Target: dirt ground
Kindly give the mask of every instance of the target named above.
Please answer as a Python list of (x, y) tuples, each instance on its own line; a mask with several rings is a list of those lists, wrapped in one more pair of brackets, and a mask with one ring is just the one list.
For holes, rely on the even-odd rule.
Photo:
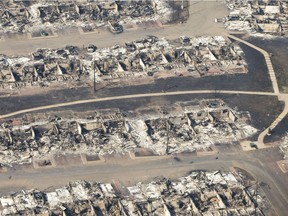
[[(171, 79), (161, 79), (152, 85), (131, 86), (108, 88), (104, 88), (94, 93), (92, 88), (69, 89), (50, 91), (45, 91), (39, 94), (22, 96), (2, 97), (0, 104), (0, 114), (6, 113), (25, 108), (39, 106), (46, 104), (100, 97), (105, 97), (115, 95), (134, 94), (146, 92), (172, 91), (198, 89), (206, 89), (215, 90), (215, 94), (189, 95), (134, 99), (94, 103), (83, 105), (55, 109), (55, 111), (69, 110), (82, 111), (116, 107), (123, 111), (131, 110), (152, 105), (170, 106), (177, 102), (206, 98), (221, 98), (232, 108), (236, 107), (242, 111), (249, 111), (252, 119), (252, 125), (261, 130), (270, 125), (283, 109), (283, 104), (274, 96), (233, 95), (221, 94), (220, 90), (249, 90), (272, 91), (271, 83), (268, 77), (266, 66), (260, 54), (243, 45), (249, 65), (249, 74), (228, 75), (213, 77), (205, 77), (198, 79), (179, 77)], [(219, 169), (228, 171), (230, 166), (237, 166), (250, 171), (255, 179), (265, 183), (263, 189), (280, 215), (285, 215), (285, 203), (287, 203), (287, 180), (288, 176), (281, 173), (275, 161), (282, 159), (277, 148), (253, 151), (244, 154), (237, 145), (232, 153), (228, 147), (221, 146), (222, 150), (219, 160), (215, 160), (215, 156), (203, 157), (189, 156), (185, 158), (180, 157), (182, 161), (178, 162), (172, 159), (155, 162), (151, 161), (141, 164), (134, 161), (128, 162), (122, 159), (111, 160), (110, 165), (100, 165), (96, 168), (92, 166), (81, 167), (39, 171), (25, 169), (1, 175), (0, 193), (7, 193), (16, 190), (35, 187), (48, 190), (47, 186), (56, 187), (81, 178), (88, 180), (107, 182), (120, 181), (125, 185), (131, 185), (139, 181), (151, 181), (155, 176), (180, 177), (192, 170), (202, 169), (215, 170)], [(127, 30), (122, 34), (114, 35), (107, 31), (101, 29), (94, 34), (81, 34), (76, 30), (65, 29), (57, 33), (60, 37), (54, 38), (28, 40), (27, 35), (15, 35), (5, 36), (5, 40), (0, 42), (0, 52), (8, 55), (27, 54), (40, 47), (57, 48), (64, 46), (68, 43), (82, 47), (90, 43), (95, 44), (99, 47), (106, 47), (116, 43), (120, 44), (150, 35), (173, 39), (182, 35), (194, 36), (223, 34), (225, 31), (222, 24), (214, 22), (214, 18), (226, 16), (227, 11), (222, 2), (212, 1), (201, 1), (197, 2), (191, 1), (189, 10), (190, 18), (186, 23), (163, 27), (136, 29)], [(273, 48), (269, 48), (270, 40), (264, 43), (260, 40), (251, 42), (274, 54), (272, 61), (279, 81), (280, 89), (288, 93), (287, 53), (287, 49), (281, 41)], [(285, 130), (282, 124), (287, 125), (287, 117), (280, 124), (281, 130)], [(277, 128), (270, 138), (281, 132)]]
[(266, 136), (264, 140), (265, 143), (273, 142), (278, 141), (283, 137), (286, 135), (287, 135), (288, 129), (288, 116), (286, 116), (276, 127), (272, 132), (270, 136)]
[(276, 75), (279, 87), (280, 92), (287, 93), (288, 93), (288, 63), (287, 59), (288, 53), (288, 38), (277, 38), (271, 39), (255, 38), (251, 37), (248, 41), (260, 47), (273, 55), (272, 56), (271, 58)]
[[(218, 98), (222, 99), (232, 108), (238, 109), (240, 111), (249, 111), (251, 116), (252, 121), (251, 123), (255, 128), (259, 129), (259, 133), (264, 129), (268, 127), (282, 111), (284, 105), (282, 102), (278, 101), (277, 97), (271, 96), (238, 95), (228, 94), (221, 94), (221, 92), (215, 92), (215, 94), (198, 94), (192, 95), (170, 96), (165, 96), (149, 98), (143, 98), (119, 100), (100, 102), (85, 104), (85, 108), (83, 105), (77, 105), (65, 107), (42, 111), (43, 112), (51, 111), (55, 111), (55, 115), (60, 111), (64, 111), (69, 112), (73, 111), (80, 112), (91, 111), (99, 109), (108, 109), (117, 108), (124, 112), (128, 112), (131, 110), (138, 110), (143, 108), (152, 106), (169, 107), (176, 103), (186, 102), (191, 100), (212, 99)], [(257, 134), (250, 139), (257, 140)]]
[[(139, 85), (126, 85), (115, 87), (115, 85), (102, 86), (97, 86), (97, 92), (94, 92), (92, 83), (89, 85), (92, 87), (79, 87), (83, 84), (78, 82), (78, 88), (69, 89), (66, 85), (62, 85), (64, 89), (58, 89), (49, 90), (49, 88), (41, 89), (40, 88), (27, 90), (21, 89), (8, 97), (4, 95), (1, 97), (0, 114), (4, 114), (12, 111), (45, 105), (91, 98), (133, 94), (148, 93), (166, 91), (201, 90), (212, 90), (217, 92), (221, 90), (260, 91), (272, 91), (271, 82), (269, 78), (267, 69), (262, 55), (256, 51), (244, 45), (242, 47), (245, 52), (246, 58), (247, 59), (249, 72), (246, 74), (222, 75), (218, 76), (210, 76), (198, 78), (186, 77), (176, 77), (163, 79), (159, 79), (152, 83)], [(88, 86), (86, 82), (84, 86)]]

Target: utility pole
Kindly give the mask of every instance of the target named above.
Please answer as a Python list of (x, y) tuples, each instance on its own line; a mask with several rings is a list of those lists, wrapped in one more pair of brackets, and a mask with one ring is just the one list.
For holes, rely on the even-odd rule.
[(166, 123), (166, 130), (167, 134), (167, 138), (166, 142), (167, 140), (166, 147), (166, 153), (168, 156), (169, 148), (169, 134), (170, 130), (169, 126), (169, 122), (168, 121), (170, 120), (167, 120)]
[(94, 74), (93, 81), (94, 92), (96, 92), (96, 78), (95, 65), (95, 59), (93, 56), (93, 70)]

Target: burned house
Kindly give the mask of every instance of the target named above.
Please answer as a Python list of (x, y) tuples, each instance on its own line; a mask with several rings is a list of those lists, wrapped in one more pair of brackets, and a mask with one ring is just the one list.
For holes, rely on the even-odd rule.
[[(84, 152), (99, 154), (123, 153), (137, 148), (136, 142), (131, 135), (129, 123), (116, 113), (112, 115), (113, 119), (107, 118), (106, 119), (102, 116), (98, 116), (90, 120), (77, 121), (73, 120), (64, 120), (59, 117), (54, 118), (49, 121), (37, 122), (32, 125), (21, 127), (16, 127), (5, 126), (0, 132), (0, 137), (1, 143), (0, 148), (3, 154), (1, 152), (1, 158), (9, 163), (30, 161), (32, 157), (42, 158), (51, 153), (79, 153)], [(24, 139), (21, 145), (21, 136)]]
[[(33, 53), (32, 52), (32, 57), (13, 57), (11, 58), (4, 55), (0, 56), (1, 61), (0, 72), (0, 86), (5, 89), (5, 84), (9, 85), (10, 84), (10, 88), (22, 87), (29, 86), (38, 86), (44, 83), (48, 84), (55, 81), (76, 81), (83, 77), (87, 76), (88, 72), (84, 65), (77, 56), (73, 55), (75, 51), (76, 47), (70, 48), (72, 47), (66, 47), (65, 49), (51, 50), (44, 50), (40, 49)], [(17, 84), (15, 86), (13, 84)]]
[[(242, 113), (235, 113), (235, 111), (225, 106), (219, 104), (220, 102), (207, 101), (196, 106), (184, 106), (184, 114), (173, 115), (162, 118), (154, 118), (146, 120), (143, 122), (137, 122), (138, 127), (145, 129), (147, 134), (145, 141), (146, 146), (152, 149), (159, 154), (170, 154), (196, 150), (200, 148), (207, 149), (214, 144), (232, 142), (236, 142), (246, 136), (250, 136), (257, 131), (249, 126), (248, 127), (247, 117), (249, 120), (249, 115)], [(142, 139), (144, 139), (144, 135), (142, 135)]]
[(50, 155), (72, 154), (101, 155), (134, 153), (142, 149), (147, 149), (157, 155), (164, 155), (185, 152), (193, 152), (199, 150), (208, 150), (211, 146), (219, 143), (224, 144), (236, 143), (240, 140), (250, 137), (258, 131), (250, 125), (250, 118), (249, 113), (236, 111), (230, 108), (220, 101), (213, 101), (205, 100), (193, 106), (183, 104), (174, 106), (177, 112), (159, 114), (159, 107), (153, 108), (154, 114), (143, 115), (141, 110), (137, 113), (132, 112), (124, 117), (121, 112), (117, 111), (101, 110), (99, 112), (77, 117), (78, 113), (65, 116), (53, 115), (52, 113), (42, 116), (34, 115), (30, 117), (25, 117), (16, 123), (13, 121), (8, 121), (3, 123), (0, 129), (0, 159), (2, 164), (25, 163), (29, 163), (33, 160), (45, 160), (40, 163), (46, 163), (45, 158)]
[(168, 3), (164, 1), (154, 0), (128, 1), (91, 1), (87, 0), (63, 1), (48, 1), (44, 0), (38, 1), (19, 1), (5, 0), (1, 3), (0, 12), (0, 27), (3, 32), (31, 32), (42, 29), (46, 27), (54, 29), (64, 28), (63, 24), (67, 26), (81, 27), (90, 26), (98, 27), (96, 26), (107, 25), (114, 33), (121, 33), (123, 29), (122, 23), (141, 22), (150, 20), (154, 21), (160, 19), (164, 22), (170, 19), (172, 11)]
[(149, 37), (142, 40), (138, 40), (130, 43), (126, 43), (126, 47), (117, 46), (109, 49), (109, 53), (107, 49), (99, 49), (95, 52), (89, 53), (95, 60), (96, 75), (99, 82), (102, 80), (122, 79), (128, 77), (159, 76), (163, 77), (172, 76), (179, 74), (196, 77), (232, 73), (243, 73), (247, 72), (247, 66), (244, 59), (244, 54), (240, 47), (228, 42), (222, 37), (205, 37), (189, 38), (190, 42), (180, 46), (182, 39), (171, 41), (154, 37)]
[[(55, 191), (47, 192), (43, 192), (36, 190), (32, 190), (7, 197), (1, 197), (1, 205), (6, 208), (1, 213), (1, 215), (14, 214), (28, 215), (39, 214), (65, 215), (68, 214), (95, 215), (104, 212), (112, 212), (108, 206), (112, 206), (114, 200), (117, 200), (113, 187), (109, 184), (104, 184), (93, 182), (78, 181), (76, 182), (71, 182), (68, 186), (56, 189)], [(93, 199), (93, 205), (91, 202)]]
[(30, 215), (38, 214), (45, 215), (119, 215), (127, 216), (132, 215), (184, 215), (251, 215), (253, 214), (261, 216), (266, 208), (265, 203), (266, 201), (256, 187), (245, 185), (241, 176), (235, 173), (217, 171), (213, 172), (197, 171), (193, 171), (190, 175), (174, 180), (163, 178), (156, 178), (152, 182), (142, 183), (127, 187), (128, 195), (117, 194), (112, 184), (82, 181), (71, 182), (69, 185), (46, 192), (39, 191), (35, 189), (18, 192), (11, 195), (0, 197), (0, 211), (1, 215), (9, 215), (13, 214)]
[(150, 144), (154, 147), (158, 146), (158, 152), (161, 148), (163, 154), (169, 154), (177, 150), (180, 144), (183, 152), (185, 148), (188, 152), (191, 147), (191, 143), (196, 141), (195, 131), (189, 125), (187, 117), (183, 115), (183, 116), (156, 119), (146, 120), (145, 122), (147, 129), (147, 135), (151, 138), (152, 144)]
[(77, 47), (73, 46), (66, 46), (65, 48), (53, 49), (39, 49), (28, 56), (9, 57), (4, 55), (0, 55), (0, 87), (10, 89), (28, 86), (49, 86), (51, 82), (64, 84), (63, 81), (69, 84), (73, 82), (94, 79), (95, 72), (96, 82), (107, 82), (119, 80), (123, 80), (140, 79), (146, 77), (156, 78), (161, 77), (170, 77), (182, 75), (195, 77), (225, 74), (243, 73), (247, 72), (247, 66), (242, 49), (239, 46), (227, 41), (222, 36), (208, 37), (198, 37), (192, 38), (184, 37), (171, 41), (151, 36), (146, 38), (129, 42), (124, 46), (115, 45), (113, 47), (97, 49), (95, 45), (90, 44), (87, 49), (81, 50)]
[(25, 32), (25, 29), (27, 25), (29, 25), (32, 20), (32, 15), (28, 8), (23, 4), (16, 3), (12, 1), (5, 1), (5, 0), (0, 2), (0, 21), (1, 31), (5, 30), (6, 28), (9, 32), (9, 30), (13, 32)]
[(225, 25), (228, 30), (247, 31), (253, 33), (278, 34), (277, 35), (285, 34), (287, 32), (288, 26), (287, 18), (288, 14), (288, 3), (285, 1), (275, 0), (262, 0), (252, 1), (244, 0), (240, 1), (230, 0), (226, 0), (226, 3), (230, 11), (230, 13), (226, 18)]

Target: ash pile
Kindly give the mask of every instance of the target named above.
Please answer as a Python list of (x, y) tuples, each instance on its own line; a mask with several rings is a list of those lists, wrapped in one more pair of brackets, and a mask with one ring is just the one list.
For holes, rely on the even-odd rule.
[(0, 88), (5, 89), (16, 89), (24, 87), (46, 87), (53, 83), (57, 83), (61, 87), (80, 80), (86, 81), (93, 80), (95, 75), (97, 83), (110, 82), (116, 82), (120, 83), (126, 80), (133, 80), (138, 81), (142, 78), (149, 78), (153, 79), (180, 76), (190, 76), (194, 77), (209, 76), (225, 74), (245, 73), (248, 72), (244, 54), (239, 45), (231, 43), (221, 36), (194, 37), (192, 38), (184, 36), (174, 40), (160, 39), (150, 35), (149, 37), (131, 42), (127, 42), (125, 46), (116, 45), (112, 47), (99, 49), (94, 45), (90, 45), (84, 50), (74, 46), (67, 46), (60, 49), (40, 49), (28, 56), (8, 57), (10, 56), (0, 55)]
[(0, 129), (0, 159), (1, 163), (9, 165), (19, 163), (30, 163), (32, 159), (44, 159), (47, 155), (60, 154), (96, 154), (100, 155), (133, 153), (144, 149), (149, 149), (156, 155), (167, 155), (184, 152), (193, 152), (199, 150), (204, 151), (209, 150), (210, 147), (217, 144), (234, 144), (243, 139), (253, 136), (258, 131), (250, 125), (251, 121), (249, 112), (243, 112), (234, 110), (229, 107), (221, 100), (205, 100), (203, 101), (194, 101), (192, 106), (186, 103), (175, 105), (169, 109), (158, 107), (140, 110), (136, 112), (123, 113), (109, 110), (100, 110), (98, 113), (92, 112), (77, 118), (77, 113), (65, 118), (65, 115), (56, 116), (51, 113), (43, 114), (35, 114), (18, 119), (3, 122)]
[(0, 2), (0, 28), (2, 33), (21, 32), (32, 32), (38, 30), (49, 28), (55, 30), (70, 27), (80, 27), (92, 30), (95, 28), (105, 25), (110, 27), (113, 32), (120, 33), (124, 30), (122, 25), (129, 23), (139, 23), (147, 21), (158, 21), (165, 23), (170, 19), (172, 13), (172, 9), (166, 1), (158, 0), (124, 1), (106, 1), (84, 0), (66, 1), (62, 0), (58, 1), (50, 1), (46, 0), (36, 1), (27, 1), (23, 0), (21, 1), (5, 0)]
[(269, 0), (265, 1), (259, 0), (252, 1), (248, 0), (240, 0), (242, 1), (234, 0), (226, 0), (227, 7), (230, 11), (225, 21), (225, 25), (228, 30), (245, 31), (255, 34), (255, 33), (268, 34), (274, 34), (279, 35), (286, 34), (288, 29), (288, 23), (287, 19), (288, 15), (288, 2), (279, 0)]
[(239, 173), (221, 172), (193, 171), (190, 175), (174, 180), (163, 178), (157, 178), (153, 181), (149, 183), (138, 183), (137, 185), (126, 188), (127, 194), (122, 194), (112, 184), (82, 181), (72, 182), (68, 185), (50, 192), (39, 191), (35, 189), (18, 192), (8, 196), (0, 197), (0, 207), (1, 215), (88, 215), (121, 215), (125, 216), (134, 215), (193, 215), (256, 215), (260, 216), (264, 215), (263, 211), (267, 202), (263, 195), (255, 185), (245, 185), (243, 178)]

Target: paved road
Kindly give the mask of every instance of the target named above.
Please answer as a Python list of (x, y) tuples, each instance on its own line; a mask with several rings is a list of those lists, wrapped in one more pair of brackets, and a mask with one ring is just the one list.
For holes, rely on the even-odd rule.
[[(272, 175), (276, 171), (267, 172), (267, 167), (252, 155), (248, 155), (243, 152), (222, 152), (218, 155), (219, 159), (216, 160), (215, 156), (196, 156), (192, 154), (178, 156), (182, 160), (179, 162), (170, 157), (159, 159), (150, 159), (144, 160), (140, 159), (134, 160), (117, 158), (111, 159), (104, 164), (93, 165), (91, 166), (85, 165), (77, 167), (71, 167), (47, 169), (37, 169), (11, 170), (6, 173), (1, 173), (0, 178), (0, 194), (4, 194), (15, 190), (35, 188), (44, 189), (51, 187), (57, 187), (66, 184), (70, 181), (82, 179), (106, 182), (113, 182), (114, 179), (118, 180), (127, 186), (132, 185), (140, 181), (150, 181), (156, 176), (163, 176), (171, 178), (176, 178), (185, 175), (192, 170), (224, 170), (229, 171), (230, 167), (234, 166), (242, 168), (246, 170), (254, 176), (259, 182), (263, 181), (270, 186), (263, 189), (277, 211), (278, 215), (282, 215), (288, 202), (288, 194), (284, 191), (285, 187)], [(282, 176), (277, 177), (282, 179)]]
[[(263, 188), (266, 194), (272, 202), (278, 215), (286, 215), (286, 208), (288, 201), (285, 185), (280, 184), (276, 177), (282, 178), (281, 173), (273, 177), (274, 170), (267, 172), (267, 167), (260, 161), (243, 153), (237, 152), (237, 154), (229, 154), (221, 155), (220, 160), (215, 160), (215, 156), (181, 158), (182, 162), (180, 163), (170, 159), (131, 162), (115, 161), (108, 164), (93, 166), (60, 168), (41, 170), (13, 170), (6, 173), (1, 173), (0, 178), (0, 191), (5, 192), (9, 192), (13, 189), (32, 188), (36, 187), (43, 189), (50, 186), (62, 185), (70, 181), (84, 178), (88, 180), (98, 180), (111, 182), (115, 177), (130, 184), (144, 180), (149, 180), (153, 176), (161, 175), (171, 177), (178, 177), (193, 169), (206, 169), (211, 170), (224, 169), (228, 170), (232, 165), (244, 168), (251, 173), (259, 180), (264, 181), (269, 185), (271, 189)], [(190, 3), (190, 18), (187, 23), (180, 25), (147, 29), (130, 30), (118, 35), (112, 35), (107, 32), (103, 32), (96, 34), (81, 35), (77, 32), (66, 33), (56, 38), (28, 40), (22, 40), (23, 38), (6, 39), (5, 41), (0, 41), (0, 52), (4, 54), (14, 55), (15, 54), (26, 54), (33, 51), (38, 47), (57, 48), (61, 47), (68, 42), (81, 47), (84, 44), (93, 43), (100, 47), (109, 46), (114, 43), (118, 43), (122, 44), (126, 41), (129, 41), (144, 37), (146, 35), (153, 35), (172, 39), (181, 35), (210, 35), (223, 34), (224, 30), (222, 24), (214, 24), (214, 17), (223, 17), (226, 12), (222, 4), (218, 2), (203, 2)], [(0, 118), (7, 118), (23, 113), (73, 105), (89, 103), (101, 101), (118, 100), (130, 98), (153, 97), (167, 95), (183, 95), (192, 94), (211, 93), (215, 94), (214, 91), (206, 90), (201, 91), (166, 92), (111, 97), (77, 101), (22, 110), (4, 115), (0, 116)], [(285, 105), (284, 110), (272, 125), (276, 126), (283, 116), (288, 112), (287, 103), (288, 95), (279, 93), (275, 74), (271, 73), (273, 68), (268, 54), (256, 49), (264, 55), (269, 70), (269, 74), (272, 81), (274, 92), (223, 91), (216, 91), (225, 94), (241, 94), (278, 96), (280, 100), (285, 100)], [(258, 141), (263, 143), (263, 139), (268, 129), (266, 129), (259, 137)], [(191, 164), (191, 159), (195, 162)]]
[(68, 44), (76, 45), (80, 47), (91, 43), (96, 45), (98, 47), (105, 47), (110, 46), (113, 44), (123, 44), (128, 41), (132, 41), (146, 36), (147, 35), (154, 35), (160, 37), (165, 37), (169, 39), (174, 39), (182, 35), (192, 36), (209, 35), (221, 35), (225, 30), (222, 23), (214, 23), (215, 17), (223, 17), (227, 15), (227, 10), (222, 2), (210, 0), (209, 2), (203, 1), (196, 2), (192, 1), (190, 5), (189, 12), (190, 14), (189, 19), (186, 23), (162, 27), (144, 28), (138, 28), (124, 31), (122, 34), (112, 34), (106, 31), (100, 31), (99, 33), (91, 34), (80, 34), (78, 30), (74, 31), (70, 29), (62, 33), (58, 33), (59, 37), (50, 38), (32, 39), (29, 40), (27, 36), (22, 36), (7, 38), (3, 41), (0, 40), (0, 53), (10, 55), (25, 55), (34, 51), (38, 48), (57, 48), (62, 47)]
[[(214, 0), (209, 2), (201, 1), (190, 2), (189, 14), (189, 18), (187, 22), (183, 24), (169, 26), (144, 29), (134, 29), (126, 31), (122, 34), (111, 36), (110, 32), (104, 31), (94, 34), (81, 34), (77, 31), (69, 31), (53, 38), (39, 39), (28, 40), (27, 37), (6, 38), (4, 41), (0, 41), (0, 47), (1, 53), (13, 55), (16, 54), (26, 54), (33, 51), (37, 48), (57, 48), (61, 47), (69, 41), (70, 44), (81, 46), (84, 44), (95, 43), (100, 47), (104, 47), (109, 46), (114, 43), (118, 43), (123, 44), (128, 41), (137, 39), (147, 35), (153, 35), (173, 39), (182, 35), (186, 35), (190, 36), (195, 35), (207, 35), (226, 34), (226, 36), (245, 44), (255, 49), (263, 54), (267, 65), (274, 92), (279, 95), (278, 86), (274, 70), (268, 53), (264, 50), (236, 37), (225, 33), (225, 30), (222, 24), (214, 22), (215, 17), (222, 17), (227, 15), (227, 9), (224, 7), (223, 2)], [(95, 99), (88, 101), (77, 101), (69, 103), (28, 109), (0, 116), (2, 118), (11, 117), (18, 114), (52, 108), (100, 101), (125, 99), (125, 97), (116, 97), (118, 98)], [(286, 103), (283, 111), (273, 123), (270, 127), (263, 131), (258, 140), (259, 147), (265, 147), (263, 141), (270, 128), (274, 129), (288, 112), (288, 104)], [(127, 98), (145, 97), (144, 95), (137, 95), (137, 97), (132, 96)], [(146, 94), (147, 97), (157, 96), (149, 94), (151, 95)], [(101, 40), (100, 44), (96, 43)], [(287, 97), (282, 95), (282, 97)]]

